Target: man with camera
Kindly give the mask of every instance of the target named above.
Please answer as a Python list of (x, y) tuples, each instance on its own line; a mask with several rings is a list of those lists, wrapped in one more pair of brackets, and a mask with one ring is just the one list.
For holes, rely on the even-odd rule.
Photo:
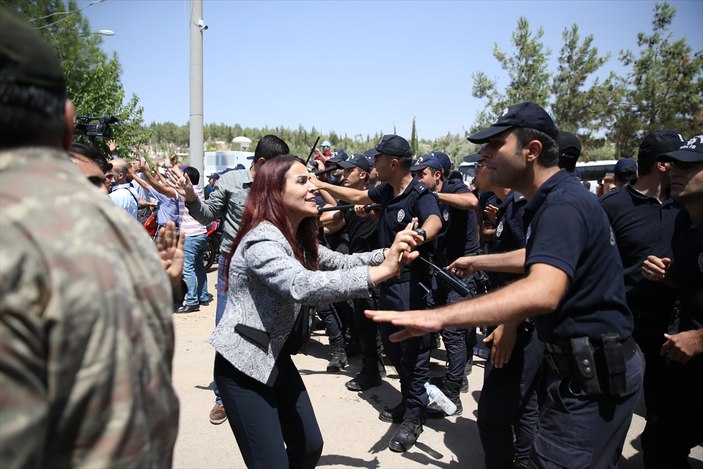
[[(533, 317), (539, 337), (545, 343), (546, 387), (537, 431), (534, 437), (529, 464), (538, 467), (615, 467), (635, 408), (640, 399), (643, 369), (641, 352), (632, 338), (633, 320), (625, 300), (622, 267), (608, 220), (595, 198), (581, 187), (580, 183), (567, 172), (558, 168), (558, 131), (550, 116), (537, 104), (526, 102), (508, 107), (493, 125), (469, 137), (473, 143), (488, 143), (482, 152), (495, 184), (520, 191), (528, 200), (525, 210), (526, 234), (525, 277), (495, 292), (438, 309), (421, 311), (367, 311), (366, 315), (380, 322), (389, 322), (403, 329), (391, 337), (398, 341), (450, 327), (496, 324)], [(463, 270), (461, 259), (449, 267), (459, 273)]]

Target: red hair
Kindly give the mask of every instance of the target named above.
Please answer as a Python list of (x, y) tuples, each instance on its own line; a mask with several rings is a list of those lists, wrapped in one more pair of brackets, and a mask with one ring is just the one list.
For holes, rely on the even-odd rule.
[(227, 257), (227, 271), (232, 257), (244, 236), (259, 224), (265, 221), (270, 223), (280, 230), (292, 248), (296, 259), (309, 270), (318, 270), (318, 225), (316, 217), (309, 217), (302, 220), (295, 234), (288, 219), (282, 198), (286, 182), (286, 174), (295, 163), (303, 163), (298, 157), (287, 155), (274, 158), (268, 161), (257, 170), (255, 179), (251, 186), (245, 205), (240, 226)]

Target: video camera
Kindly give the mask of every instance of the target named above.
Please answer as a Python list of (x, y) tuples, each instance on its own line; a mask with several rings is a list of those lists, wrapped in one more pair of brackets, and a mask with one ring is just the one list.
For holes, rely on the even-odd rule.
[(92, 141), (95, 137), (110, 138), (114, 135), (110, 125), (120, 122), (117, 118), (113, 116), (94, 117), (86, 116), (77, 116), (75, 126), (75, 134), (89, 137)]

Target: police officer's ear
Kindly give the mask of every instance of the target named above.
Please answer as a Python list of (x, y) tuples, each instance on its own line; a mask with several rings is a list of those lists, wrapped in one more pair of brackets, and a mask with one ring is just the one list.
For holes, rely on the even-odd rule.
[(538, 140), (535, 139), (528, 142), (524, 149), (527, 150), (526, 158), (528, 162), (533, 162), (537, 160), (541, 153), (543, 148), (542, 143)]
[(671, 168), (671, 162), (667, 162), (657, 161), (655, 164), (656, 169), (661, 173), (668, 173)]
[(73, 143), (74, 121), (75, 113), (75, 109), (73, 104), (71, 100), (67, 99), (65, 103), (64, 118), (66, 123), (62, 144), (65, 151), (70, 151)]

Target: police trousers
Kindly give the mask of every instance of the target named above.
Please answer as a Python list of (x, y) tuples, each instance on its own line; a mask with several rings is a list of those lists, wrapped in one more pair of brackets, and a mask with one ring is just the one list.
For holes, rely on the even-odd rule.
[(530, 454), (530, 467), (541, 468), (557, 468), (568, 467), (573, 469), (590, 468), (616, 468), (631, 421), (633, 413), (641, 397), (644, 366), (642, 354), (638, 349), (625, 364), (625, 392), (619, 395), (609, 395), (605, 394), (585, 396), (581, 393), (576, 378), (572, 373), (560, 374), (551, 369), (546, 369), (546, 392), (544, 400), (540, 406), (540, 418)]
[[(425, 409), (429, 402), (424, 386), (429, 379), (430, 343), (430, 334), (405, 340), (401, 342), (390, 342), (388, 337), (401, 329), (389, 323), (380, 323), (379, 329), (386, 354), (398, 372), (400, 378), (402, 401), (405, 408), (404, 419), (418, 423), (424, 419)], [(390, 283), (385, 283), (380, 286), (380, 293), (379, 308), (385, 310), (395, 310), (426, 309), (427, 303), (424, 290), (416, 286), (412, 288), (413, 281)]]
[(544, 355), (544, 344), (538, 339), (536, 330), (527, 331), (520, 327), (517, 340), (509, 362), (502, 368), (495, 368), (489, 360), (486, 361), (483, 386), (478, 403), (477, 425), (485, 456), (485, 465), (487, 469), (512, 467), (513, 459), (528, 460), (539, 415), (537, 396), (537, 384)]

